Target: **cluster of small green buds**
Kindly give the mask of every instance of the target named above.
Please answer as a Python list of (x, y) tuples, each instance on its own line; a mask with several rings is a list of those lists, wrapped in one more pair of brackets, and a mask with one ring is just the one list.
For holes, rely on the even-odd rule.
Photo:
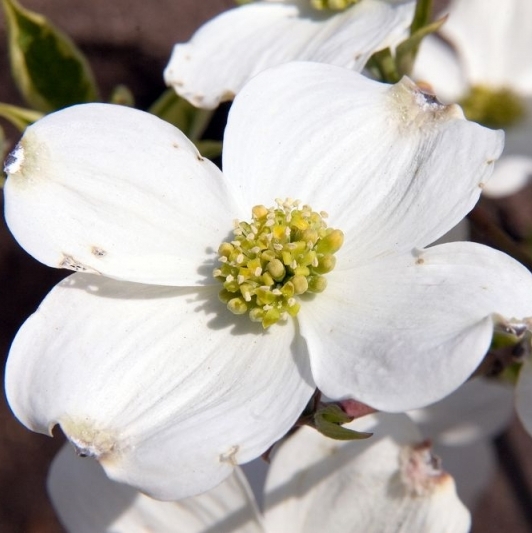
[(466, 117), (471, 120), (490, 128), (506, 128), (515, 124), (525, 117), (526, 111), (523, 101), (519, 96), (509, 89), (494, 89), (482, 86), (474, 86), (467, 97), (460, 102)]
[(314, 9), (321, 10), (325, 10), (327, 9), (337, 11), (341, 11), (346, 9), (359, 2), (361, 0), (310, 0), (311, 5)]
[(262, 324), (266, 328), (290, 316), (296, 316), (301, 306), (297, 297), (305, 293), (320, 293), (326, 288), (325, 274), (334, 269), (336, 262), (335, 254), (343, 244), (343, 234), (340, 230), (328, 228), (325, 219), (328, 214), (315, 212), (307, 205), (300, 206), (300, 201), (276, 199), (277, 207), (267, 208), (261, 205), (253, 207), (251, 223), (235, 221), (234, 241), (222, 243), (218, 249), (220, 265), (212, 274), (224, 284), (219, 296), (231, 312), (238, 315), (248, 313), (251, 320)]

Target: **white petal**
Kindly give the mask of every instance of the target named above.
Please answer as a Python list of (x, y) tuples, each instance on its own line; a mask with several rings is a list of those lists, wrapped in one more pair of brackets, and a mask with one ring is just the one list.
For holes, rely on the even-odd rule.
[(383, 411), (400, 411), (425, 406), (442, 398), (464, 383), (480, 362), (489, 348), (492, 335), (493, 320), (522, 320), (532, 316), (532, 276), (523, 266), (501, 252), (473, 243), (450, 243), (399, 256), (384, 256), (352, 271), (334, 272), (328, 275), (329, 283), (326, 292), (303, 304), (299, 315), (302, 334), (308, 343), (314, 377), (319, 388), (328, 396), (335, 399), (351, 397)]
[[(470, 525), (469, 513), (457, 498), (452, 478), (440, 470), (433, 470), (429, 464), (419, 461), (415, 463), (416, 468), (408, 468), (408, 459), (419, 457), (411, 447), (421, 444), (419, 435), (406, 415), (389, 415), (381, 414), (369, 418), (374, 421), (373, 428), (365, 418), (348, 425), (353, 429), (375, 431), (374, 436), (367, 440), (346, 442), (329, 439), (308, 428), (302, 428), (280, 447), (272, 462), (267, 484), (265, 520), (268, 531), (288, 531), (300, 533), (328, 532), (335, 533), (404, 533), (421, 532), (428, 533), (467, 532)], [(431, 460), (428, 451), (421, 445), (419, 452), (427, 454), (422, 459)]]
[(293, 60), (307, 60), (333, 64), (361, 71), (372, 52), (395, 43), (412, 21), (414, 1), (389, 2), (378, 0), (365, 0), (344, 11), (330, 15), (326, 13), (314, 11), (306, 1), (290, 2), (257, 2), (227, 11), (202, 26), (188, 43), (176, 45), (164, 74), (166, 83), (174, 87), (177, 93), (199, 107), (214, 108), (222, 101), (232, 99), (249, 79), (265, 69)]
[(97, 462), (77, 457), (72, 446), (65, 444), (52, 463), (47, 482), (49, 495), (64, 527), (72, 533), (144, 533), (148, 531), (155, 533), (205, 533), (210, 527), (218, 533), (258, 533), (263, 531), (253, 498), (244, 477), (238, 468), (221, 484), (206, 493), (177, 502), (163, 502), (152, 499), (136, 491), (131, 487), (111, 481)]
[(441, 401), (426, 408), (408, 412), (409, 416), (416, 422), (423, 435), (433, 441), (435, 453), (442, 458), (445, 468), (455, 479), (459, 496), (469, 509), (474, 510), (480, 499), (493, 479), (496, 471), (497, 461), (492, 439), (506, 429), (512, 420), (514, 412), (513, 404), (514, 388), (492, 379), (478, 378), (467, 382), (455, 392)]
[(449, 45), (437, 37), (430, 35), (423, 39), (416, 57), (413, 73), (413, 76), (417, 81), (427, 83), (431, 86), (434, 92), (441, 101), (447, 103), (457, 102), (467, 94), (469, 82), (465, 79), (463, 69), (455, 52)]
[(9, 177), (5, 187), (7, 223), (19, 243), (36, 258), (47, 265), (100, 274), (130, 281), (171, 285), (194, 285), (211, 283), (212, 278), (204, 279), (201, 269), (209, 259), (209, 247), (216, 249), (232, 227), (235, 209), (221, 173), (211, 162), (202, 158), (192, 143), (177, 129), (152, 115), (126, 107), (101, 104), (87, 104), (69, 108), (47, 116), (28, 129), (5, 166)]
[(339, 264), (345, 266), (356, 258), (430, 244), (459, 222), (478, 200), (481, 184), (491, 175), (493, 163), (502, 150), (503, 135), (465, 120), (458, 106), (445, 107), (430, 101), (407, 79), (394, 86), (378, 83), (359, 74), (332, 66), (308, 63), (291, 63), (260, 74), (251, 81), (236, 98), (230, 113), (224, 141), (223, 165), (226, 176), (241, 191), (241, 205), (272, 205), (275, 197), (299, 199), (317, 211), (327, 211), (331, 226), (345, 231), (345, 243), (338, 255)]
[(477, 378), (466, 383), (453, 393), (439, 402), (422, 409), (408, 412), (424, 435), (430, 438), (436, 443), (448, 446), (463, 446), (492, 438), (501, 433), (510, 423), (513, 416), (513, 388), (495, 380)]
[(10, 405), (17, 417), (31, 429), (47, 434), (57, 423), (82, 453), (98, 458), (110, 476), (160, 499), (177, 499), (207, 490), (229, 475), (235, 464), (249, 461), (261, 454), (288, 431), (303, 410), (314, 389), (305, 347), (291, 321), (266, 332), (246, 318), (232, 316), (219, 301), (214, 287), (192, 290), (126, 283), (86, 274), (75, 274), (59, 284), (21, 328), (12, 346), (6, 370), (6, 390)]
[(529, 357), (524, 361), (520, 371), (516, 389), (516, 410), (520, 420), (527, 432), (532, 436), (532, 362)]
[(532, 3), (527, 0), (506, 0), (502, 3), (498, 0), (454, 0), (449, 7), (450, 16), (441, 31), (457, 49), (463, 61), (470, 83), (513, 88), (525, 94), (532, 94), (532, 61), (530, 53), (532, 46)]
[(522, 156), (517, 155), (511, 156), (511, 155), (502, 158), (495, 166), (494, 172), (491, 178), (484, 186), (483, 192), (487, 197), (498, 198), (508, 196), (518, 193), (522, 189), (528, 184), (532, 175), (532, 157)]

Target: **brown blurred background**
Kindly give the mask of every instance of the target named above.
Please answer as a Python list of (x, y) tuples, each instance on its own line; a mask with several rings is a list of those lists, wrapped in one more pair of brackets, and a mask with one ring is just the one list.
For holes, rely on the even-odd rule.
[[(132, 89), (138, 107), (145, 108), (159, 96), (165, 88), (162, 79), (162, 72), (174, 43), (187, 40), (195, 29), (205, 20), (234, 5), (232, 0), (211, 0), (204, 2), (193, 0), (118, 0), (111, 2), (104, 0), (23, 0), (23, 6), (42, 13), (69, 34), (87, 56), (94, 70), (103, 98), (107, 99), (115, 85), (125, 84)], [(2, 392), (0, 403), (0, 533), (59, 533), (63, 531), (56, 519), (46, 496), (45, 479), (49, 463), (62, 441), (31, 433), (18, 423), (9, 411)], [(516, 421), (507, 433), (499, 449), (506, 468), (501, 468), (474, 515), (474, 533), (508, 532), (521, 533), (532, 531), (531, 521), (527, 523), (523, 506), (532, 511), (532, 501), (526, 499), (532, 487), (532, 441)], [(5, 359), (11, 340), (22, 321), (33, 312), (49, 289), (65, 274), (42, 266), (22, 251), (14, 241), (2, 221), (0, 228), (0, 353)], [(10, 76), (5, 40), (3, 16), (0, 20), (0, 101), (23, 106)], [(520, 212), (525, 216), (530, 212), (529, 203), (514, 200), (501, 211), (510, 219)], [(16, 142), (18, 135), (14, 129), (6, 128), (9, 141)], [(500, 212), (501, 206), (495, 206), (492, 213)], [(525, 503), (518, 503), (519, 498), (525, 498)]]

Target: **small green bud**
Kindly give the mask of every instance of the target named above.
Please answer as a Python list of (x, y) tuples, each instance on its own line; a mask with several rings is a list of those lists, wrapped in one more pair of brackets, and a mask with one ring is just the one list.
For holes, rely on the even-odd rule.
[(242, 298), (233, 298), (227, 303), (227, 307), (233, 314), (237, 314), (238, 315), (246, 313), (247, 310), (247, 306), (245, 302)]
[(297, 275), (292, 278), (292, 283), (294, 287), (294, 292), (297, 296), (298, 295), (305, 293), (308, 289), (309, 288), (309, 284), (307, 280), (307, 278), (302, 275)]
[(224, 257), (229, 258), (232, 253), (234, 252), (234, 247), (231, 243), (224, 242), (219, 246), (218, 253), (221, 257)]
[(265, 286), (272, 287), (275, 283), (273, 278), (270, 274), (269, 272), (264, 272), (262, 276), (261, 277), (262, 285)]
[(288, 299), (293, 297), (295, 293), (295, 290), (294, 285), (292, 281), (288, 281), (280, 290), (285, 299), (289, 300)]
[(269, 288), (259, 287), (256, 291), (255, 295), (256, 295), (257, 302), (261, 305), (271, 305), (276, 301), (276, 297)]
[(309, 285), (308, 290), (313, 293), (321, 293), (326, 289), (327, 285), (327, 281), (325, 277), (321, 276), (312, 276), (308, 278), (308, 283)]
[(319, 260), (318, 265), (314, 270), (319, 274), (325, 274), (332, 271), (336, 264), (336, 256), (329, 254), (325, 255)]
[(332, 230), (316, 244), (316, 249), (318, 253), (327, 254), (334, 254), (340, 249), (343, 244), (344, 240), (344, 235), (342, 231), (337, 229)]
[(264, 314), (264, 312), (262, 308), (256, 307), (249, 312), (249, 316), (252, 322), (262, 322)]
[(284, 278), (286, 274), (286, 270), (283, 264), (279, 259), (275, 258), (268, 263), (267, 268), (268, 272), (272, 275), (273, 280), (279, 281)]
[(254, 218), (259, 219), (263, 218), (264, 217), (268, 214), (268, 210), (265, 206), (261, 205), (257, 205), (252, 208), (252, 213)]
[(262, 320), (262, 324), (265, 329), (269, 327), (279, 321), (280, 317), (280, 313), (278, 309), (270, 309), (265, 312)]

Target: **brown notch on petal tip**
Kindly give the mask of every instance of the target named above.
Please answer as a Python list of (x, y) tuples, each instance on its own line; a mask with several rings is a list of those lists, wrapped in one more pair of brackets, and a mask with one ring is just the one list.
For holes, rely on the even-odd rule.
[(430, 440), (426, 440), (419, 443), (403, 447), (399, 457), (399, 467), (401, 480), (408, 494), (414, 497), (422, 497), (429, 496), (452, 479), (441, 467), (441, 461), (439, 457), (433, 454), (431, 450), (432, 444)]
[(234, 466), (236, 466), (237, 465), (236, 456), (239, 450), (239, 446), (237, 445), (233, 445), (229, 450), (225, 452), (220, 454), (219, 457), (220, 462), (224, 463), (228, 463)]
[(71, 270), (78, 272), (83, 272), (87, 273), (87, 272), (99, 274), (99, 272), (92, 268), (87, 266), (80, 262), (75, 259), (70, 255), (63, 253), (60, 261), (58, 264), (58, 268), (63, 268)]

